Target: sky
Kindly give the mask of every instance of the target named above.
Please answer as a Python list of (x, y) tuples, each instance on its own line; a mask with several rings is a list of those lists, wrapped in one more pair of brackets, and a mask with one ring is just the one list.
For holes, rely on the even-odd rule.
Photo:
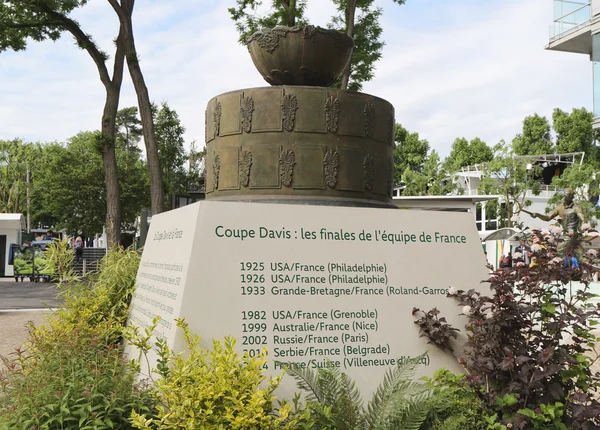
[[(453, 141), (458, 137), (481, 138), (492, 146), (502, 139), (509, 141), (521, 130), (523, 118), (534, 113), (551, 117), (553, 109), (592, 108), (592, 64), (586, 55), (546, 51), (553, 14), (553, 0), (408, 0), (402, 7), (389, 0), (374, 0), (383, 10), (382, 23), (385, 45), (382, 58), (376, 65), (375, 78), (364, 85), (364, 92), (386, 99), (396, 107), (396, 121), (412, 132), (416, 132), (444, 157), (449, 153)], [(186, 131), (186, 146), (195, 140), (198, 148), (204, 146), (204, 112), (207, 102), (214, 96), (231, 90), (268, 85), (254, 68), (246, 48), (237, 43), (238, 36), (227, 11), (236, 0), (137, 0), (133, 18), (137, 49), (151, 99), (157, 103), (166, 102), (178, 113)], [(99, 129), (105, 94), (94, 64), (86, 52), (78, 49), (66, 33), (58, 42), (30, 42), (26, 51), (0, 53), (0, 139), (20, 138), (27, 141), (63, 142), (78, 132)], [(119, 22), (106, 0), (90, 0), (89, 4), (75, 12), (74, 16), (104, 51), (112, 55)], [(307, 14), (312, 24), (326, 26), (334, 12), (330, 0), (309, 0)], [(137, 105), (137, 98), (126, 71), (120, 107)]]

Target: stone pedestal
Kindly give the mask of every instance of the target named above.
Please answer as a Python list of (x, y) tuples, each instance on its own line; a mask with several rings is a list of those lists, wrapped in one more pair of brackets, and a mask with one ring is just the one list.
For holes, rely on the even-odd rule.
[(394, 109), (387, 101), (367, 94), (321, 87), (280, 86), (274, 87), (244, 89), (223, 94), (210, 100), (206, 112), (206, 140), (207, 146), (206, 173), (206, 199), (293, 202), (317, 204), (385, 207), (393, 207), (391, 200), (393, 188)]

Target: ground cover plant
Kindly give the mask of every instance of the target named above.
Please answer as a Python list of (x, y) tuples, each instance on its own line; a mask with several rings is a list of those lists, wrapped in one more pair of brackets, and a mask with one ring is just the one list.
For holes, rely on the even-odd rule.
[[(597, 346), (598, 338), (593, 329), (600, 319), (600, 311), (589, 288), (596, 254), (593, 250), (583, 254), (579, 245), (580, 235), (565, 235), (560, 227), (554, 226), (547, 235), (538, 230), (531, 231), (530, 264), (526, 264), (521, 253), (514, 253), (513, 267), (495, 271), (487, 281), (490, 287), (490, 296), (450, 287), (449, 296), (457, 300), (468, 320), (466, 327), (468, 341), (460, 351), (454, 351), (452, 340), (456, 335), (456, 329), (448, 324), (435, 308), (429, 311), (413, 310), (422, 334), (437, 347), (456, 355), (465, 370), (465, 381), (492, 416), (489, 422), (490, 429), (600, 429), (600, 405), (598, 398), (600, 375), (591, 370), (592, 364), (598, 360)], [(577, 268), (571, 264), (571, 255), (582, 254)]]

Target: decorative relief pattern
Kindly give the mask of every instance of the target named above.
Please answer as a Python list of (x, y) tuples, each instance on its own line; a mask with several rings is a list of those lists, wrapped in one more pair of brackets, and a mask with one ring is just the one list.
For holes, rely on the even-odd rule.
[(338, 168), (340, 163), (339, 160), (339, 155), (336, 150), (330, 149), (326, 153), (324, 157), (324, 164), (325, 180), (327, 185), (331, 188), (335, 188), (337, 182)]
[(325, 108), (325, 112), (328, 131), (333, 133), (337, 132), (340, 112), (340, 102), (338, 98), (333, 96), (329, 96), (326, 101)]
[(241, 101), (240, 108), (242, 128), (246, 133), (250, 133), (252, 125), (252, 117), (254, 110), (254, 100), (250, 97), (243, 97)]
[(205, 109), (205, 142), (208, 143), (208, 109)]
[(212, 163), (214, 182), (214, 189), (218, 189), (219, 177), (221, 164), (220, 161), (220, 157), (217, 153), (213, 153), (213, 163)]
[(250, 151), (244, 150), (241, 154), (240, 158), (238, 162), (239, 174), (240, 182), (243, 187), (248, 187), (250, 175), (250, 172), (252, 164), (252, 155)]
[(215, 102), (215, 108), (213, 113), (214, 127), (214, 137), (216, 138), (220, 133), (220, 124), (222, 108), (221, 109), (221, 104), (217, 99)]
[(280, 175), (282, 184), (287, 187), (290, 187), (292, 183), (293, 169), (295, 162), (295, 154), (293, 150), (285, 149), (280, 153), (279, 163)]
[(364, 159), (363, 165), (364, 169), (364, 186), (366, 190), (372, 191), (373, 190), (375, 171), (375, 159), (373, 154), (367, 154)]
[(289, 132), (293, 131), (294, 126), (296, 117), (296, 112), (298, 109), (298, 104), (296, 96), (292, 94), (288, 94), (283, 97), (282, 105), (281, 103), (282, 111), (282, 116), (283, 126), (285, 130)]
[(364, 110), (365, 122), (365, 135), (372, 138), (374, 134), (375, 122), (375, 117), (376, 117), (374, 104), (370, 101), (366, 102)]
[(252, 40), (256, 40), (257, 44), (262, 48), (272, 54), (278, 46), (280, 36), (281, 37), (286, 37), (288, 33), (291, 29), (286, 27), (279, 26), (271, 29), (264, 29), (261, 31), (256, 33), (247, 40), (249, 44)]

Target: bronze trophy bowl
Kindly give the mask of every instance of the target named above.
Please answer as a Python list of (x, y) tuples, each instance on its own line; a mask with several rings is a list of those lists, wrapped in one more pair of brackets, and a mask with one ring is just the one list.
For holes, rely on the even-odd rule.
[(338, 78), (350, 61), (354, 45), (353, 39), (346, 34), (339, 31), (310, 26), (302, 27), (290, 27), (278, 26), (271, 29), (264, 29), (256, 33), (247, 39), (247, 44), (253, 63), (264, 78), (271, 85), (297, 85), (326, 87)]

